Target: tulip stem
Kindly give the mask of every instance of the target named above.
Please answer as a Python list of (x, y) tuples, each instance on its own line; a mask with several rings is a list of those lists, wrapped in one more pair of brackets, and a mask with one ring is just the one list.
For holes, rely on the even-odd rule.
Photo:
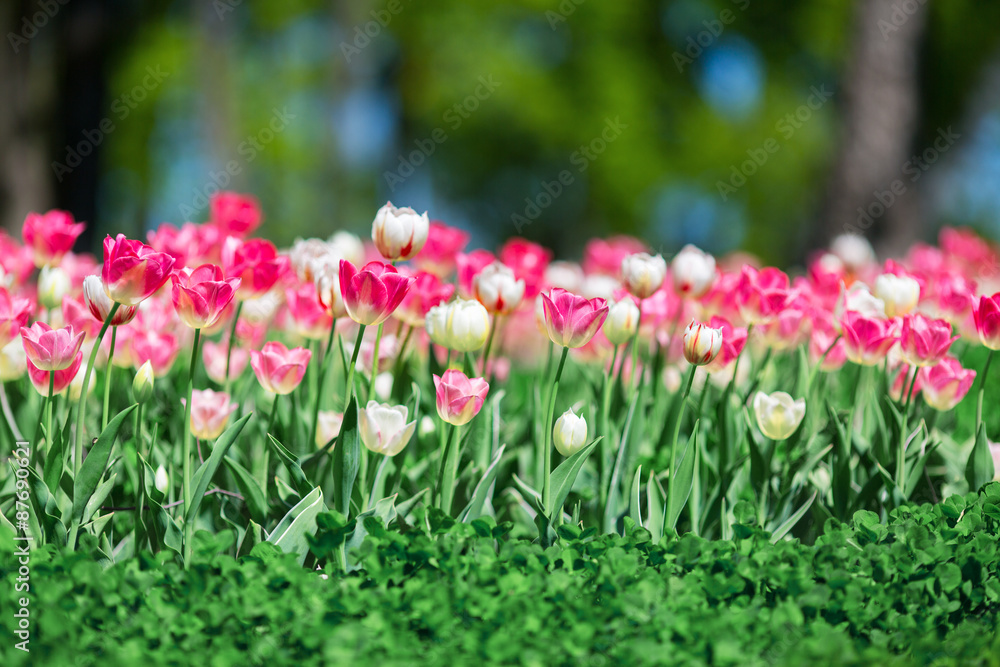
[(136, 452), (137, 482), (135, 490), (137, 511), (134, 517), (133, 530), (133, 557), (138, 558), (140, 549), (140, 525), (143, 510), (144, 492), (144, 479), (145, 471), (141, 453), (142, 449), (142, 421), (143, 403), (139, 403), (134, 415), (135, 450)]
[(607, 456), (612, 447), (610, 423), (610, 402), (613, 384), (614, 371), (618, 356), (620, 345), (614, 345), (611, 363), (604, 379), (602, 395), (599, 431), (603, 438), (599, 446), (601, 451), (598, 461), (598, 490), (599, 504), (602, 509), (606, 505), (608, 491), (605, 484), (605, 477), (608, 471)]
[(994, 352), (991, 348), (988, 355), (981, 375), (979, 379), (979, 388), (977, 400), (975, 434), (978, 438), (979, 429), (982, 423), (982, 411), (986, 380), (993, 357)]
[(384, 322), (378, 325), (373, 351), (372, 366), (369, 384), (368, 398), (372, 401), (375, 396), (375, 380), (379, 371), (379, 361), (380, 343), (383, 333)]
[[(191, 419), (193, 388), (193, 383), (200, 340), (200, 329), (195, 329), (189, 371), (187, 380), (183, 438), (183, 454), (182, 465), (184, 512), (186, 515), (192, 503), (191, 474)], [(184, 523), (184, 562), (185, 568), (189, 567), (192, 552), (193, 524), (195, 520), (195, 516), (186, 516)]]
[(842, 334), (838, 334), (822, 354), (813, 369), (811, 370), (808, 378), (806, 395), (808, 398), (811, 394), (813, 383), (818, 374), (823, 364), (836, 345), (842, 337)]
[[(261, 468), (261, 486), (265, 499), (267, 496), (268, 483), (269, 477), (268, 473), (269, 463), (269, 456), (270, 448), (267, 443), (268, 434), (272, 434), (275, 426), (278, 405), (281, 395), (275, 394), (269, 415), (267, 429), (265, 433), (263, 455), (261, 458), (262, 463)], [(274, 438), (278, 440), (277, 433), (273, 433)]]
[[(636, 382), (638, 371), (638, 341), (641, 324), (642, 314), (642, 303), (643, 299), (639, 299), (639, 314), (637, 318), (635, 331), (632, 337), (631, 344), (632, 376), (630, 384), (634, 382), (637, 389), (641, 383), (641, 379)], [(619, 375), (620, 378), (623, 372), (624, 363)]]
[[(460, 459), (460, 426), (454, 425), (449, 432), (450, 437), (445, 442), (445, 446), (442, 450), (442, 463), (440, 487), (440, 509), (447, 515), (451, 515), (455, 486), (455, 482)], [(442, 433), (447, 429), (442, 422)]]
[[(683, 418), (687, 399), (691, 390), (695, 373), (697, 367), (691, 364), (685, 377), (682, 392), (679, 397), (679, 403), (675, 411), (675, 418), (673, 426), (673, 433), (671, 445), (670, 484), (673, 485), (677, 473), (676, 466), (676, 461), (680, 428)], [(707, 390), (707, 385), (703, 390)]]
[(103, 401), (102, 424), (102, 432), (107, 426), (109, 419), (109, 402), (111, 382), (112, 382), (113, 360), (116, 344), (116, 339), (117, 327), (112, 327), (112, 331), (110, 343), (110, 349), (105, 377), (105, 383)]
[(224, 392), (229, 393), (231, 381), (230, 376), (231, 360), (231, 356), (236, 333), (237, 325), (244, 303), (240, 300), (237, 304), (230, 329), (227, 347), (225, 379), (224, 384)]
[[(547, 408), (544, 446), (543, 453), (543, 488), (542, 497), (544, 510), (551, 513), (551, 472), (553, 419), (558, 386), (568, 353), (569, 347), (563, 347), (559, 362), (553, 380)], [(550, 521), (555, 520), (550, 516)]]
[(359, 324), (359, 329), (349, 365), (347, 370), (346, 393), (344, 407), (345, 413), (350, 402), (353, 392), (353, 384), (356, 366), (361, 347), (362, 341), (366, 327), (364, 324)]
[(53, 441), (52, 428), (52, 421), (54, 397), (54, 375), (55, 371), (49, 371), (48, 394), (46, 404), (46, 427), (45, 436), (47, 449), (50, 449)]
[(482, 359), (482, 365), (481, 376), (485, 378), (486, 377), (489, 358), (495, 335), (501, 315), (498, 313), (494, 315), (492, 320)]
[(748, 325), (746, 342), (740, 352), (736, 357), (733, 369), (733, 375), (727, 386), (724, 400), (728, 402), (737, 381), (737, 374), (740, 362), (750, 343), (754, 325), (752, 323)]
[(376, 499), (376, 492), (380, 484), (383, 479), (388, 462), (391, 457), (387, 455), (383, 455), (381, 460), (377, 468), (367, 503), (362, 510), (363, 512), (374, 506), (378, 500), (381, 500), (381, 498)]
[[(84, 374), (77, 409), (77, 424), (74, 439), (74, 482), (78, 475), (83, 456), (83, 439), (86, 401), (90, 378), (94, 367), (101, 342), (113, 318), (120, 307), (119, 302), (113, 302), (112, 306), (98, 335), (93, 347)], [(71, 541), (68, 546), (73, 549), (74, 545)]]
[(314, 443), (318, 428), (318, 416), (320, 409), (321, 398), (323, 394), (330, 357), (332, 356), (336, 324), (335, 318), (332, 323), (325, 350), (319, 366), (317, 385), (314, 397), (310, 435), (308, 443)]

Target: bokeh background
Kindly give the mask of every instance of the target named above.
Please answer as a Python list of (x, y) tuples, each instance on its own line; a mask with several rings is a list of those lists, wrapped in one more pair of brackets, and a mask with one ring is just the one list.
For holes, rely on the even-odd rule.
[(97, 250), (106, 232), (141, 236), (162, 222), (204, 221), (208, 196), (219, 187), (256, 194), (266, 214), (261, 234), (287, 245), (297, 236), (327, 236), (339, 228), (367, 234), (376, 208), (390, 199), (472, 232), (474, 245), (491, 247), (516, 234), (542, 242), (564, 257), (576, 257), (589, 236), (629, 232), (668, 254), (689, 241), (717, 254), (743, 247), (781, 266), (801, 262), (809, 251), (845, 230), (863, 232), (884, 252), (933, 235), (941, 224), (967, 225), (995, 238), (1000, 227), (1000, 3), (967, 0), (392, 0), (3, 0), (0, 8), (0, 220), (16, 232), (28, 211), (63, 207), (90, 224), (82, 249)]

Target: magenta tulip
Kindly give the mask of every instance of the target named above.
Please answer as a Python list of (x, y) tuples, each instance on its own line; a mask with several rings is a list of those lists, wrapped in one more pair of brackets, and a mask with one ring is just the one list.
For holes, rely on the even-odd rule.
[(193, 270), (184, 269), (172, 275), (172, 302), (177, 313), (183, 322), (193, 329), (201, 329), (213, 326), (233, 299), (241, 284), (241, 278), (223, 279), (223, 272), (220, 266), (205, 264)]
[(166, 253), (158, 252), (139, 241), (127, 239), (123, 234), (118, 234), (116, 238), (106, 237), (104, 241), (104, 261), (102, 275), (105, 291), (112, 300), (126, 306), (137, 305), (155, 293), (169, 278), (175, 263), (175, 259)]
[(469, 378), (462, 371), (451, 369), (444, 372), (443, 376), (433, 375), (436, 391), (436, 401), (437, 411), (442, 420), (457, 426), (466, 424), (474, 418), (482, 408), (489, 390), (489, 384), (482, 378)]
[(959, 336), (952, 336), (952, 326), (944, 319), (931, 319), (921, 314), (904, 315), (900, 338), (902, 356), (907, 363), (917, 367), (932, 366), (940, 362), (946, 355), (952, 342), (956, 340)]
[(66, 369), (72, 365), (83, 344), (85, 334), (81, 331), (76, 333), (71, 326), (66, 328), (54, 329), (44, 322), (35, 322), (30, 328), (22, 327), (20, 331), (25, 352), (28, 358), (40, 371), (56, 371)]
[(578, 348), (587, 344), (602, 326), (609, 312), (606, 300), (599, 297), (587, 299), (560, 288), (553, 288), (547, 293), (542, 293), (545, 328), (548, 336), (555, 343), (564, 347)]
[(291, 393), (301, 382), (311, 357), (311, 351), (301, 347), (290, 350), (279, 342), (272, 341), (265, 344), (261, 351), (252, 350), (250, 363), (255, 374), (262, 387), (274, 394), (283, 395)]
[(407, 293), (414, 279), (400, 274), (393, 265), (376, 260), (368, 263), (359, 270), (349, 261), (341, 259), (339, 272), (341, 293), (348, 315), (357, 323), (367, 325), (375, 325), (384, 322), (400, 304)]

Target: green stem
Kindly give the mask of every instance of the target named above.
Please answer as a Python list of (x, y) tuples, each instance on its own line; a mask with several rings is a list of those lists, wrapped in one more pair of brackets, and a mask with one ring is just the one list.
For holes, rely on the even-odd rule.
[(598, 462), (598, 491), (599, 505), (603, 512), (607, 499), (607, 488), (605, 482), (605, 478), (608, 472), (607, 465), (607, 459), (612, 446), (610, 428), (610, 403), (613, 380), (614, 369), (617, 361), (620, 345), (614, 345), (611, 363), (605, 376), (602, 394), (599, 432), (603, 437), (600, 446), (600, 456)]
[(363, 511), (367, 511), (367, 509), (374, 506), (377, 501), (375, 494), (384, 476), (384, 472), (391, 457), (383, 455), (376, 472), (371, 489), (367, 504), (363, 509)]
[(53, 440), (52, 431), (52, 423), (54, 387), (54, 375), (55, 371), (49, 371), (49, 377), (48, 394), (46, 404), (46, 429), (45, 433), (47, 450), (50, 448)]
[(267, 443), (268, 434), (272, 434), (277, 440), (277, 433), (273, 433), (276, 420), (277, 411), (280, 395), (276, 394), (273, 400), (268, 421), (267, 427), (263, 441), (264, 445), (263, 455), (261, 459), (262, 464), (261, 469), (261, 487), (266, 498), (267, 496), (268, 480), (269, 456), (270, 448)]
[(683, 419), (686, 403), (688, 397), (692, 386), (695, 373), (697, 367), (692, 364), (689, 368), (683, 384), (682, 392), (679, 397), (680, 402), (676, 410), (676, 415), (671, 443), (670, 485), (672, 485), (676, 474), (676, 466), (677, 446), (681, 424)]
[(551, 501), (551, 470), (553, 426), (553, 419), (556, 399), (558, 391), (558, 386), (568, 353), (569, 347), (563, 347), (559, 362), (553, 379), (551, 393), (550, 391), (546, 417), (545, 444), (543, 452), (543, 506), (547, 512), (552, 512)]
[(994, 351), (991, 349), (989, 353), (981, 375), (979, 379), (979, 388), (977, 402), (975, 430), (976, 435), (978, 436), (979, 429), (982, 423), (982, 411), (986, 380), (993, 357)]
[[(186, 515), (192, 503), (191, 474), (191, 427), (190, 423), (191, 415), (194, 377), (200, 340), (200, 329), (195, 329), (186, 390), (186, 396), (183, 437), (183, 456), (182, 463), (184, 514)], [(193, 524), (195, 520), (195, 516), (186, 516), (184, 524), (184, 561), (185, 567), (189, 567), (192, 552)]]
[(113, 360), (116, 344), (116, 339), (117, 327), (112, 327), (109, 356), (107, 364), (107, 368), (105, 376), (105, 383), (103, 401), (102, 424), (102, 432), (107, 426), (109, 419), (109, 405), (110, 389), (112, 381), (113, 364)]
[[(640, 299), (638, 306), (639, 313), (636, 324), (636, 328), (631, 341), (631, 354), (632, 366), (631, 371), (633, 375), (632, 379), (637, 389), (641, 383), (641, 379), (636, 379), (639, 377), (638, 370), (638, 340), (641, 326), (642, 310), (642, 299)], [(624, 363), (619, 374), (620, 378), (623, 371)]]
[(492, 347), (494, 338), (501, 315), (498, 312), (493, 318), (482, 358), (481, 376), (485, 378), (490, 354)]
[(379, 371), (379, 361), (380, 343), (383, 332), (384, 322), (378, 325), (374, 346), (371, 372), (368, 395), (369, 400), (375, 399), (375, 380)]
[(344, 407), (345, 412), (350, 402), (354, 388), (353, 384), (356, 366), (366, 325), (360, 323), (358, 333), (349, 365), (346, 383), (346, 393)]
[[(120, 307), (120, 303), (114, 302), (104, 322), (92, 349), (91, 355), (84, 373), (80, 396), (77, 408), (77, 422), (74, 440), (74, 481), (78, 475), (83, 456), (83, 442), (86, 399), (91, 375), (94, 367), (101, 342), (110, 323)], [(68, 544), (71, 549), (75, 548), (72, 541)]]
[[(446, 514), (450, 516), (453, 502), (457, 472), (460, 454), (457, 450), (460, 445), (459, 433), (461, 426), (453, 426), (448, 430), (450, 437), (445, 442), (445, 447), (442, 452), (442, 463), (440, 479), (440, 509)], [(447, 429), (442, 421), (442, 433)]]
[(823, 364), (828, 356), (832, 351), (841, 338), (843, 334), (838, 334), (830, 345), (826, 349), (823, 353), (814, 367), (810, 372), (807, 384), (807, 389), (806, 396), (811, 396), (811, 392), (814, 381)]
[(734, 361), (733, 375), (727, 386), (724, 399), (728, 402), (737, 381), (737, 374), (741, 359), (749, 346), (751, 341), (751, 336), (754, 326), (752, 323), (748, 325), (746, 342)]
[(136, 498), (135, 502), (136, 510), (133, 525), (133, 556), (138, 558), (140, 550), (140, 524), (142, 517), (144, 494), (144, 487), (143, 483), (145, 472), (141, 454), (142, 446), (142, 414), (144, 405), (140, 402), (134, 414), (134, 424), (136, 459), (138, 480), (135, 491)]
[(230, 386), (231, 382), (230, 378), (231, 356), (236, 334), (237, 324), (244, 304), (240, 300), (237, 304), (230, 329), (226, 357), (226, 367), (224, 387), (224, 392), (229, 393)]
[(325, 385), (326, 375), (328, 370), (330, 357), (332, 356), (336, 325), (336, 320), (334, 319), (329, 333), (325, 352), (321, 360), (316, 390), (314, 397), (310, 435), (307, 446), (311, 447), (315, 440), (318, 428), (318, 416), (320, 409), (320, 405)]

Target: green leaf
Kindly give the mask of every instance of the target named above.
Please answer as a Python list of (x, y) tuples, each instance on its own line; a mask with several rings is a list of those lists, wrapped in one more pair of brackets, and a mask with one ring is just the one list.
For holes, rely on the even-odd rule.
[(785, 521), (776, 529), (770, 540), (773, 545), (779, 541), (793, 528), (809, 509), (818, 495), (818, 491), (814, 491), (808, 500)]
[(279, 441), (273, 435), (267, 434), (268, 442), (284, 465), (288, 468), (292, 482), (297, 492), (296, 495), (300, 497), (308, 493), (312, 486), (304, 474), (300, 461)]
[(361, 444), (358, 423), (358, 411), (356, 399), (352, 392), (351, 399), (345, 412), (337, 444), (333, 454), (333, 472), (336, 482), (335, 505), (336, 509), (347, 517), (350, 513), (350, 502), (360, 465), (360, 450)]
[(254, 520), (261, 522), (266, 521), (267, 511), (267, 503), (264, 492), (256, 478), (247, 469), (227, 455), (224, 459), (225, 464), (233, 473), (236, 478), (237, 484), (244, 496), (250, 513)]
[(568, 459), (562, 462), (551, 474), (550, 483), (552, 492), (551, 507), (545, 508), (547, 516), (551, 516), (562, 507), (582, 467), (603, 436), (600, 436)]
[(84, 513), (81, 519), (82, 524), (88, 522), (111, 492), (113, 488), (117, 473), (112, 473), (109, 478), (99, 485), (88, 501), (86, 505)]
[(185, 508), (185, 521), (194, 521), (205, 493), (228, 450), (236, 440), (253, 413), (251, 412), (246, 415), (230, 426), (217, 440), (210, 456), (195, 472), (192, 476), (191, 484), (192, 488), (192, 502), (190, 508)]
[(667, 510), (665, 514), (664, 532), (675, 529), (681, 512), (688, 500), (693, 486), (695, 467), (698, 446), (699, 422), (696, 420), (691, 437), (686, 445), (684, 453), (677, 463), (677, 470), (673, 471), (668, 490)]
[(475, 488), (468, 504), (459, 515), (458, 521), (468, 523), (478, 518), (481, 514), (491, 488), (497, 476), (498, 467), (505, 450), (506, 445), (501, 445), (494, 456), (492, 461)]
[(638, 526), (643, 527), (642, 515), (640, 502), (642, 474), (642, 470), (641, 465), (639, 465), (634, 476), (629, 495), (629, 515)]
[(81, 523), (88, 502), (100, 483), (120, 428), (132, 411), (137, 408), (139, 404), (133, 404), (122, 411), (112, 419), (99, 437), (82, 464), (73, 489), (73, 516), (75, 521)]
[(316, 517), (321, 511), (325, 511), (322, 490), (317, 486), (287, 513), (268, 536), (266, 541), (276, 545), (286, 552), (295, 553), (299, 555), (299, 565), (303, 564), (309, 551), (306, 535), (316, 533)]
[(658, 542), (662, 536), (663, 518), (664, 514), (663, 501), (664, 495), (654, 472), (651, 470), (647, 484), (646, 490), (647, 496), (647, 522), (646, 527), (650, 532), (654, 542)]
[(968, 460), (966, 468), (966, 478), (968, 482), (970, 491), (977, 491), (984, 485), (993, 480), (995, 473), (993, 461), (985, 431), (985, 424), (980, 424), (975, 443)]

